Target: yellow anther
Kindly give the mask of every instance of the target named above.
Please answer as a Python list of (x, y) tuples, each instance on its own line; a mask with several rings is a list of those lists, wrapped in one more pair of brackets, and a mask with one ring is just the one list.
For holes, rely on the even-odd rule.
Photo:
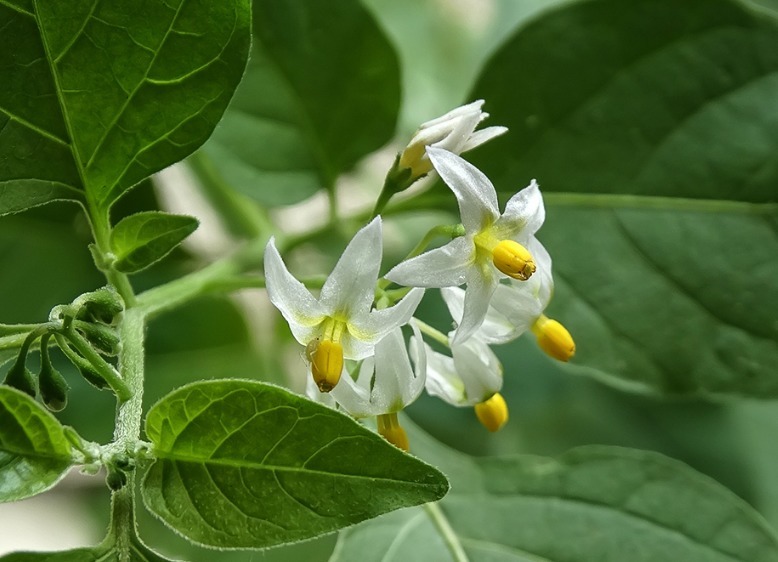
[(575, 353), (575, 343), (569, 331), (560, 323), (543, 315), (541, 315), (531, 328), (533, 332), (536, 336), (539, 347), (548, 355), (558, 360), (567, 362)]
[(341, 344), (327, 339), (321, 341), (317, 339), (311, 341), (306, 347), (306, 355), (311, 364), (311, 370), (314, 381), (321, 392), (330, 392), (336, 385), (340, 379), (344, 364), (343, 353)]
[(510, 277), (519, 280), (527, 280), (535, 272), (536, 268), (532, 255), (524, 246), (512, 240), (502, 240), (492, 249), (493, 262), (497, 269)]
[(384, 437), (388, 442), (405, 451), (409, 451), (409, 441), (406, 432), (400, 425), (396, 413), (390, 413), (377, 416), (377, 425), (378, 433)]
[(508, 408), (504, 399), (500, 393), (495, 393), (490, 398), (485, 401), (475, 405), (474, 409), (477, 417), (481, 424), (491, 432), (495, 432), (501, 429), (507, 423), (509, 416)]

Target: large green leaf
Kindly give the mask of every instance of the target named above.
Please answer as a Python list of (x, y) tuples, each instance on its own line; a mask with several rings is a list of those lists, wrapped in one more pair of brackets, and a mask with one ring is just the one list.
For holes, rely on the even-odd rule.
[(166, 396), (150, 410), (146, 420), (146, 432), (157, 458), (143, 481), (143, 497), (148, 508), (164, 522), (194, 542), (208, 546), (232, 548), (261, 548), (321, 535), (392, 510), (439, 499), (448, 489), (447, 479), (434, 468), (400, 451), (345, 415), (274, 386), (253, 381), (227, 380), (192, 383)]
[(628, 4), (615, 0), (577, 2), (547, 14), (523, 28), (492, 57), (471, 96), (485, 98), (495, 123), (509, 125), (511, 133), (477, 151), (472, 160), (492, 178), (505, 197), (535, 176), (547, 195), (548, 221), (538, 235), (553, 254), (557, 289), (551, 312), (569, 326), (578, 343), (577, 363), (588, 373), (637, 388), (675, 394), (721, 393), (768, 397), (778, 396), (778, 377), (771, 365), (778, 363), (778, 327), (773, 318), (778, 305), (778, 236), (778, 139), (774, 103), (778, 90), (778, 24), (729, 0), (640, 0)]
[(229, 184), (265, 204), (285, 204), (302, 200), (319, 189), (331, 187), (338, 176), (352, 167), (359, 159), (387, 142), (393, 136), (400, 99), (400, 78), (396, 55), (379, 27), (358, 0), (323, 2), (316, 0), (255, 0), (254, 5), (254, 46), (247, 74), (221, 124), (203, 150)]
[(199, 221), (193, 217), (182, 215), (177, 215), (156, 211), (148, 211), (131, 215), (119, 221), (111, 231), (110, 244), (116, 259), (114, 266), (117, 270), (127, 273), (132, 273), (142, 270), (163, 258), (175, 248), (198, 227)]
[(0, 386), (0, 502), (14, 501), (32, 496), (47, 490), (59, 481), (73, 464), (73, 457), (70, 444), (65, 435), (63, 426), (46, 410), (27, 394), (6, 386)]
[(147, 547), (133, 534), (128, 559), (123, 557), (113, 543), (98, 546), (91, 548), (81, 548), (72, 550), (55, 552), (15, 552), (0, 558), (0, 562), (120, 562), (126, 560), (130, 562), (171, 562)]
[(474, 562), (486, 561), (649, 562), (661, 560), (766, 562), (778, 560), (778, 538), (753, 509), (721, 485), (681, 463), (652, 452), (594, 445), (575, 449), (555, 459), (531, 456), (472, 458), (446, 448), (416, 430), (412, 435), (415, 448), (424, 452), (424, 457), (448, 473), (453, 491), (434, 510), (415, 508), (392, 513), (343, 532), (330, 562), (455, 561), (454, 550)]
[(0, 3), (0, 139), (0, 213), (17, 211), (50, 200), (66, 198), (80, 199), (83, 191), (98, 205), (106, 206), (141, 179), (187, 156), (205, 141), (220, 118), (243, 73), (249, 46), (250, 6), (248, 0), (184, 0), (144, 2), (142, 9), (132, 0), (113, 1), (5, 0)]

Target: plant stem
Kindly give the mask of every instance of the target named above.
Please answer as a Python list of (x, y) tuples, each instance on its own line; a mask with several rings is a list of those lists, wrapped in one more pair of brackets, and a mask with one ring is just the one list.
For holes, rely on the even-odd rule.
[(414, 317), (411, 321), (417, 326), (422, 333), (427, 335), (436, 341), (447, 347), (451, 347), (450, 346), (449, 338), (444, 334), (438, 330), (422, 321)]
[(117, 371), (95, 351), (86, 339), (73, 329), (69, 329), (65, 335), (67, 339), (80, 354), (98, 371), (100, 375), (108, 384), (115, 393), (121, 402), (130, 400), (132, 396), (132, 390), (127, 383)]
[(463, 548), (461, 543), (449, 523), (445, 515), (440, 508), (437, 503), (428, 503), (423, 506), (431, 520), (440, 533), (455, 562), (469, 562), (469, 559)]

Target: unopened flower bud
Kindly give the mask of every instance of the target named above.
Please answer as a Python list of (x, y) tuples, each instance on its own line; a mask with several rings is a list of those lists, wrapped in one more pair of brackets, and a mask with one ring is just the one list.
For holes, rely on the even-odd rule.
[(539, 347), (548, 355), (558, 360), (566, 362), (575, 355), (575, 343), (569, 331), (560, 323), (543, 315), (541, 315), (532, 327), (532, 331), (536, 336)]
[(502, 240), (492, 250), (494, 266), (503, 273), (514, 279), (525, 281), (535, 272), (536, 268), (532, 255), (524, 246), (512, 240)]
[(405, 451), (409, 451), (409, 441), (406, 433), (399, 423), (396, 413), (391, 413), (377, 416), (377, 425), (378, 433), (384, 437), (388, 442)]
[(341, 344), (330, 340), (314, 340), (307, 345), (306, 349), (306, 353), (311, 365), (311, 371), (314, 381), (321, 392), (329, 392), (336, 386), (340, 379), (344, 363), (343, 352)]
[(479, 422), (491, 432), (495, 432), (501, 429), (507, 422), (509, 418), (508, 406), (500, 393), (495, 393), (490, 398), (485, 401), (475, 405), (474, 409)]
[(60, 411), (64, 409), (67, 404), (67, 395), (69, 387), (61, 373), (53, 367), (50, 358), (48, 346), (48, 341), (50, 336), (45, 336), (41, 341), (41, 370), (39, 376), (39, 389), (42, 400), (48, 409), (52, 411)]

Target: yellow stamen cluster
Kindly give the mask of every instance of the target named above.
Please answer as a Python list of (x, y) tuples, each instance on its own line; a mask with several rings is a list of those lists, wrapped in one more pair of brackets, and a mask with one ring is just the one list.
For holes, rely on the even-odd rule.
[(569, 331), (560, 323), (543, 315), (541, 315), (532, 327), (532, 331), (536, 336), (539, 347), (548, 355), (558, 360), (566, 362), (575, 355), (575, 343)]
[(321, 392), (329, 392), (336, 386), (340, 379), (343, 368), (344, 360), (342, 347), (340, 343), (325, 339), (321, 341), (317, 339), (310, 341), (306, 348), (306, 356), (310, 362), (311, 370), (314, 381)]
[(493, 263), (498, 270), (512, 278), (523, 281), (528, 279), (535, 272), (536, 268), (532, 255), (524, 246), (512, 240), (502, 240), (492, 249)]
[(391, 413), (377, 416), (377, 425), (378, 433), (384, 437), (388, 442), (405, 451), (409, 451), (409, 441), (406, 432), (400, 425), (396, 413)]
[(490, 398), (485, 401), (475, 405), (474, 409), (477, 417), (481, 424), (491, 432), (495, 432), (501, 429), (507, 422), (509, 418), (508, 406), (500, 393), (495, 393)]

